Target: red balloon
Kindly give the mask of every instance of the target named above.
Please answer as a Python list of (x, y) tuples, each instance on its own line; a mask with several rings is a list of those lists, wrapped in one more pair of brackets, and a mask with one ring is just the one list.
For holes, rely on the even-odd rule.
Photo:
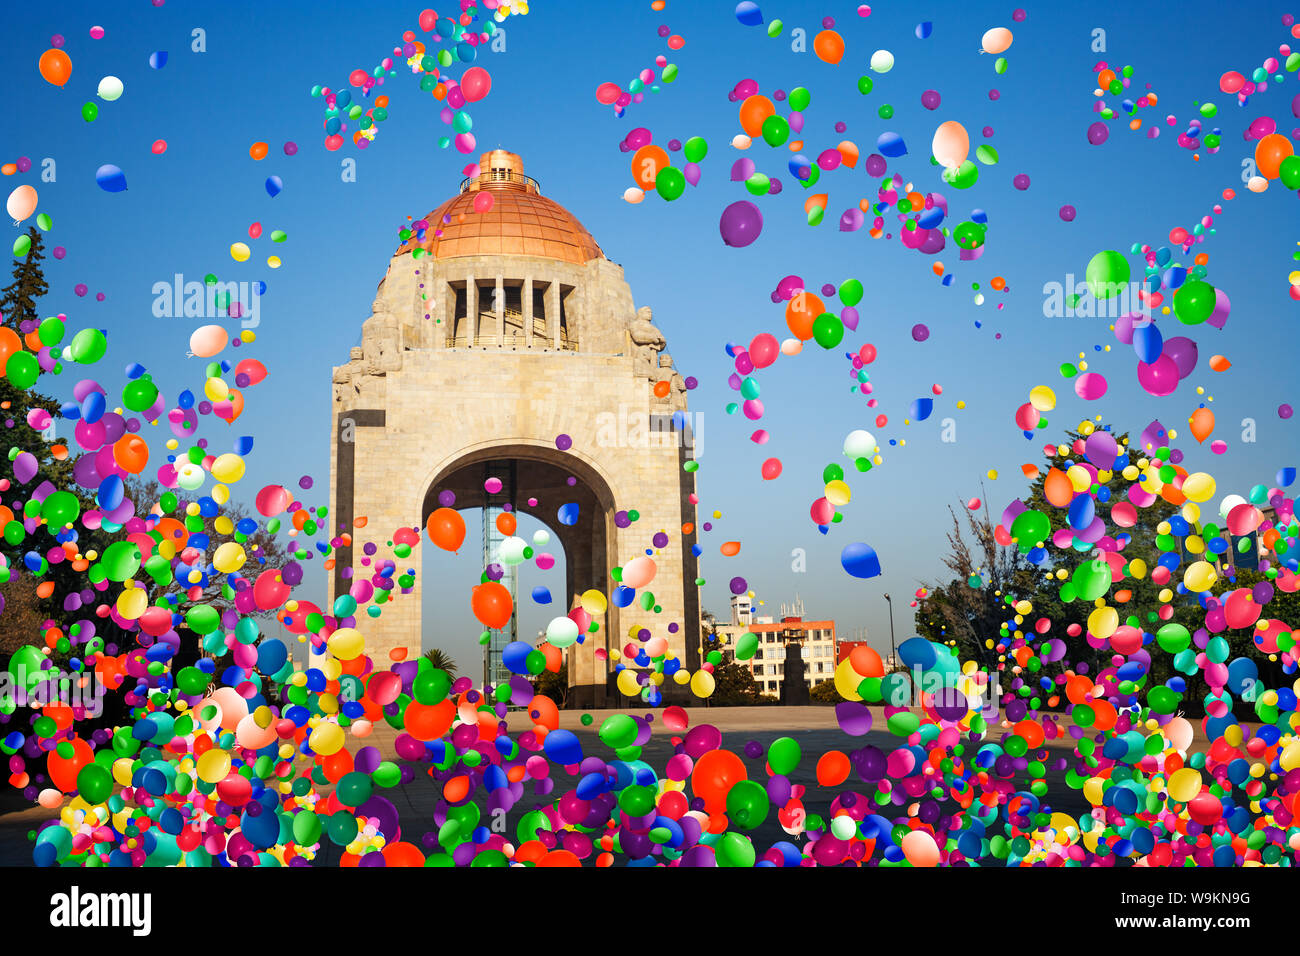
[(484, 68), (475, 66), (465, 71), (460, 80), (460, 87), (466, 102), (476, 102), (487, 96), (491, 89), (492, 82), (490, 74)]
[(705, 801), (705, 809), (709, 814), (726, 813), (726, 797), (733, 785), (747, 779), (747, 771), (741, 758), (729, 750), (717, 749), (703, 754), (694, 764), (691, 777), (691, 784), (694, 794)]
[(436, 26), (437, 18), (437, 12), (431, 9), (424, 9), (419, 15), (419, 25), (421, 29), (426, 32), (432, 32)]

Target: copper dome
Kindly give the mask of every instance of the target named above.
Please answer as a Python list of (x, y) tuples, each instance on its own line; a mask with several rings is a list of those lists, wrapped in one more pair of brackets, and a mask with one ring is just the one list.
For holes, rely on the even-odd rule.
[[(598, 244), (572, 213), (550, 199), (541, 196), (537, 182), (523, 174), (523, 162), (517, 154), (496, 149), (480, 156), (480, 175), (464, 180), (460, 193), (425, 216), (428, 226), (424, 240), (412, 238), (397, 249), (398, 255), (419, 249), (437, 259), (487, 255), (518, 255), (542, 257), (579, 264), (604, 256)], [(484, 213), (475, 212), (475, 201), (482, 190), (490, 193), (494, 201), (491, 209)]]

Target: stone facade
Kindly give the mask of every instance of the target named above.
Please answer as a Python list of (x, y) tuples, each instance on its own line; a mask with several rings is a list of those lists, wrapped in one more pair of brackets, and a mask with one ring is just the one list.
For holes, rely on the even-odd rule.
[[(384, 606), (379, 619), (361, 619), (371, 657), (385, 662), (390, 648), (422, 646), (421, 591), (450, 560), (478, 559), (479, 539), (471, 528), (458, 559), (439, 551), (422, 531), (442, 489), (455, 490), (460, 509), (483, 504), (482, 469), (513, 461), (517, 510), (543, 520), (566, 550), (568, 607), (590, 586), (610, 593), (610, 570), (643, 553), (656, 531), (667, 532), (670, 545), (654, 556), (659, 573), (649, 586), (662, 612), (610, 606), (597, 632), (569, 650), (570, 703), (576, 708), (620, 705), (612, 680), (613, 663), (596, 660), (595, 650), (618, 651), (640, 627), (666, 638), (689, 670), (698, 668), (698, 600), (695, 535), (682, 533), (695, 519), (693, 476), (681, 467), (691, 456), (689, 435), (666, 429), (674, 412), (687, 410), (686, 390), (647, 308), (637, 311), (620, 267), (601, 256), (582, 264), (526, 255), (413, 256), (401, 250), (392, 260), (363, 327), (363, 342), (334, 373), (331, 467), (334, 531), (352, 534), (352, 545), (340, 548), (328, 599), (350, 588), (342, 569), (355, 565), (360, 578), (391, 558), (399, 574), (414, 569), (415, 587)], [(388, 545), (396, 528), (419, 526), (422, 543), (400, 560)], [(566, 501), (580, 504), (578, 525), (560, 525), (555, 512)], [(636, 509), (641, 516), (627, 528), (616, 527), (615, 512)], [(572, 437), (572, 447), (561, 453), (554, 442), (561, 433)], [(670, 679), (663, 688), (666, 699), (677, 699), (681, 691)], [(363, 566), (365, 544), (377, 545), (377, 553)], [(441, 640), (435, 625), (423, 624), (434, 644)], [(653, 385), (668, 382), (667, 395), (656, 397)]]

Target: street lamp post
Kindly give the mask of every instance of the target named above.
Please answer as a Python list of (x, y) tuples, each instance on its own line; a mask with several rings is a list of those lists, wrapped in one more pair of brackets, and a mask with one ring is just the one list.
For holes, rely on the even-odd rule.
[(895, 645), (894, 626), (892, 612), (892, 600), (890, 594), (885, 593), (884, 597), (887, 602), (889, 610), (891, 641), (891, 668), (895, 663), (896, 652)]

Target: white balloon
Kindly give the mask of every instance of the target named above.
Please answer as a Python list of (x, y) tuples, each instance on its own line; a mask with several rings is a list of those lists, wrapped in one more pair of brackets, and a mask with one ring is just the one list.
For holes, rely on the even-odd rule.
[(499, 556), (502, 563), (508, 566), (518, 565), (525, 560), (524, 553), (527, 543), (521, 538), (514, 535), (505, 539), (500, 545)]
[(124, 91), (124, 84), (119, 78), (110, 75), (103, 78), (99, 83), (97, 93), (100, 98), (108, 102), (115, 101), (120, 98)]
[(850, 433), (845, 439), (843, 448), (845, 455), (853, 459), (870, 458), (876, 453), (878, 446), (875, 438), (870, 432), (860, 429)]
[(573, 645), (579, 636), (578, 624), (569, 617), (555, 617), (549, 624), (546, 631), (546, 639), (553, 646), (559, 649), (563, 649)]
[(870, 62), (870, 67), (872, 71), (882, 74), (888, 73), (893, 69), (895, 61), (892, 52), (882, 49), (874, 52), (871, 57)]
[(803, 342), (796, 338), (791, 337), (784, 340), (781, 345), (781, 354), (788, 356), (798, 355), (803, 350)]
[(532, 535), (532, 540), (534, 548), (541, 548), (546, 546), (550, 541), (550, 533), (544, 529), (539, 529)]

